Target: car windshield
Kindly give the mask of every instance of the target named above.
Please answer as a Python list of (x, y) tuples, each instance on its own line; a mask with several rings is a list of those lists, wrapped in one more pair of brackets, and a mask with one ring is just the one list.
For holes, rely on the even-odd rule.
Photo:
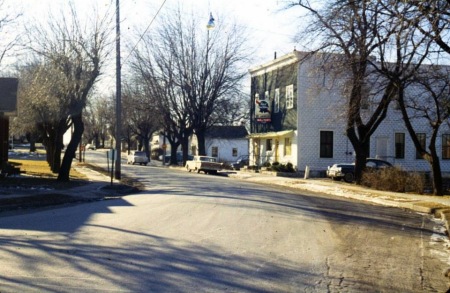
[(136, 156), (146, 156), (145, 152), (139, 151), (138, 151), (133, 154)]

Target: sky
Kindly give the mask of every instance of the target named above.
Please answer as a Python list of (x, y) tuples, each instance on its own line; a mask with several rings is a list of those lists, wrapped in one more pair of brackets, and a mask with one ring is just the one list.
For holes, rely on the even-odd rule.
[[(196, 16), (205, 20), (205, 28), (209, 18), (211, 12), (216, 21), (216, 26), (220, 25), (221, 20), (235, 22), (247, 28), (249, 34), (248, 45), (256, 50), (253, 67), (268, 62), (274, 58), (274, 51), (279, 56), (292, 52), (295, 48), (300, 51), (302, 46), (293, 41), (299, 26), (299, 9), (284, 10), (282, 0), (120, 0), (121, 28), (122, 38), (126, 42), (129, 35), (135, 37), (137, 31), (143, 31), (147, 26), (150, 31), (155, 24), (149, 25), (153, 20), (157, 21), (159, 16), (171, 9), (175, 9), (180, 3), (185, 10), (192, 11)], [(23, 13), (19, 21), (32, 22), (47, 19), (50, 12), (55, 13), (68, 7), (68, 0), (3, 0), (6, 8), (15, 13)], [(79, 17), (92, 15), (92, 7), (93, 3), (104, 9), (110, 9), (115, 6), (116, 0), (74, 0)], [(122, 59), (129, 53), (123, 52)], [(157, 10), (161, 10), (158, 16)]]

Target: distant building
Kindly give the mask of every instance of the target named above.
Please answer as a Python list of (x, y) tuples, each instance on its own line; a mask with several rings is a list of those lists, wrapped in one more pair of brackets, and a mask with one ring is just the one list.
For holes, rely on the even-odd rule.
[[(222, 162), (234, 162), (241, 156), (247, 156), (249, 153), (248, 137), (247, 139), (248, 131), (244, 126), (213, 126), (208, 129), (205, 135), (205, 139), (206, 155), (216, 157)], [(194, 134), (192, 141), (191, 142), (191, 154), (197, 154), (198, 146), (197, 140)]]

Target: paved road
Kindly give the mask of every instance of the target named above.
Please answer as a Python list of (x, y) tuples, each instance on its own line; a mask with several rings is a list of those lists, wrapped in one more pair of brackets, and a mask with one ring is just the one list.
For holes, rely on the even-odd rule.
[(441, 272), (449, 265), (443, 260), (449, 260), (441, 224), (428, 216), (392, 208), (367, 205), (351, 201), (310, 194), (299, 194), (227, 178), (148, 166), (124, 166), (124, 171), (139, 177), (148, 186), (143, 193), (118, 199), (44, 211), (20, 216), (3, 217), (0, 223), (0, 292), (96, 292), (100, 291), (149, 292), (343, 292), (446, 292), (447, 283)]

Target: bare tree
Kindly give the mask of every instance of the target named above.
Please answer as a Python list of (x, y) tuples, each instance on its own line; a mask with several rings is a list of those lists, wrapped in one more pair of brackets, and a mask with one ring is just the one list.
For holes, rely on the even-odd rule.
[(71, 124), (66, 121), (68, 116), (67, 109), (67, 101), (62, 96), (57, 94), (60, 85), (59, 72), (50, 64), (34, 63), (23, 67), (19, 70), (21, 81), (19, 91), (19, 115), (16, 122), (24, 129), (38, 132), (46, 148), (47, 160), (53, 172), (57, 173), (61, 162), (60, 158), (61, 150), (63, 146), (63, 134)]
[[(430, 65), (422, 68), (416, 75), (410, 84), (406, 88), (402, 88), (399, 92), (398, 102), (403, 116), (406, 127), (418, 153), (430, 164), (433, 182), (433, 193), (436, 195), (443, 195), (444, 191), (442, 181), (442, 176), (439, 157), (436, 145), (436, 141), (441, 127), (450, 117), (450, 69), (445, 67)], [(415, 120), (426, 121), (430, 130), (426, 133), (431, 133), (428, 144), (425, 143), (426, 138), (419, 139), (420, 132), (415, 129), (413, 123)]]
[(82, 24), (72, 4), (70, 16), (63, 13), (63, 18), (58, 20), (55, 16), (50, 19), (47, 27), (37, 25), (29, 32), (30, 48), (58, 72), (55, 76), (58, 80), (58, 86), (54, 95), (63, 97), (66, 101), (68, 115), (65, 120), (59, 121), (66, 124), (61, 127), (61, 131), (71, 123), (74, 129), (71, 140), (66, 150), (58, 176), (58, 180), (65, 181), (69, 180), (71, 165), (84, 130), (84, 125), (82, 117), (83, 109), (85, 108), (90, 91), (100, 73), (101, 66), (107, 55), (108, 38), (113, 27), (109, 18), (96, 18), (88, 25)]
[[(183, 140), (187, 139), (189, 132), (194, 131), (198, 139), (199, 147), (199, 154), (205, 154), (204, 134), (208, 127), (220, 120), (219, 107), (223, 110), (229, 110), (223, 107), (226, 100), (231, 104), (231, 100), (240, 94), (239, 90), (246, 73), (241, 66), (246, 59), (248, 52), (244, 46), (245, 38), (242, 31), (235, 25), (231, 26), (219, 25), (213, 30), (207, 31), (205, 25), (199, 25), (196, 18), (180, 10), (176, 10), (162, 19), (161, 26), (156, 29), (157, 33), (145, 38), (144, 44), (152, 49), (151, 53), (152, 63), (155, 67), (152, 74), (156, 74), (155, 79), (173, 88), (171, 93), (178, 103), (183, 105), (183, 112), (178, 109), (171, 109), (179, 114), (178, 123), (182, 123), (187, 110), (188, 119), (185, 129), (187, 133), (182, 134)], [(183, 146), (183, 152), (187, 151)]]
[(109, 132), (109, 128), (113, 122), (112, 120), (114, 115), (113, 107), (111, 99), (104, 96), (101, 96), (96, 99), (89, 101), (88, 105), (86, 109), (86, 115), (84, 115), (85, 132), (83, 136), (84, 141), (93, 142), (96, 148), (105, 147), (105, 142), (107, 138)]
[[(291, 2), (288, 7), (300, 6), (308, 11), (311, 20), (303, 35), (309, 37), (317, 47), (313, 52), (327, 53), (332, 54), (333, 69), (331, 73), (345, 77), (347, 81), (347, 103), (345, 112), (346, 126), (346, 134), (352, 144), (356, 154), (355, 169), (356, 184), (360, 183), (362, 173), (365, 167), (366, 159), (369, 155), (370, 138), (386, 116), (390, 102), (396, 97), (398, 87), (405, 81), (412, 71), (410, 66), (418, 51), (409, 52), (405, 54), (397, 54), (396, 47), (399, 37), (407, 31), (404, 23), (391, 15), (385, 13), (386, 1), (382, 0), (366, 1), (337, 0), (330, 2), (323, 2), (321, 8), (316, 8), (308, 1), (302, 1)], [(377, 79), (377, 93), (371, 101), (369, 108), (363, 107), (367, 98), (367, 86)], [(384, 81), (378, 76), (380, 66), (385, 69)], [(396, 10), (401, 11), (401, 5), (395, 1), (390, 1), (392, 5), (397, 5)], [(419, 59), (424, 56), (420, 54)]]
[(143, 148), (149, 158), (150, 158), (150, 143), (153, 133), (161, 128), (162, 125), (156, 99), (157, 97), (148, 91), (143, 90), (142, 86), (137, 86), (135, 83), (125, 85), (124, 94), (123, 107), (126, 117), (127, 128), (130, 129), (131, 133), (136, 137), (139, 143), (138, 149)]

